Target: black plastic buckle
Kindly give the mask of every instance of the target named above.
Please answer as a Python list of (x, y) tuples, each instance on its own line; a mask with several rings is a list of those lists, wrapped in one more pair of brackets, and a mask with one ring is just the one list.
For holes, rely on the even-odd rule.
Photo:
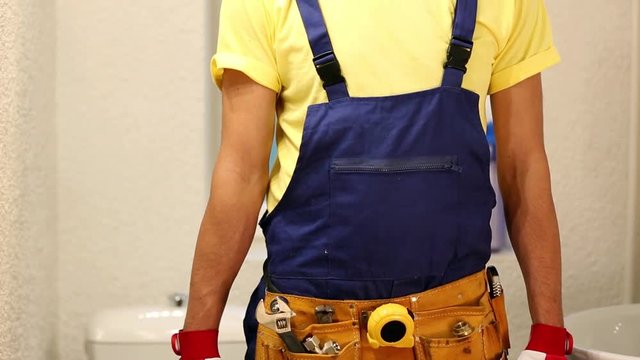
[(345, 78), (341, 75), (341, 69), (340, 65), (333, 52), (327, 52), (317, 56), (313, 59), (317, 72), (323, 83), (325, 87), (345, 82)]
[[(472, 44), (468, 47), (456, 44), (452, 41), (448, 50), (447, 61), (444, 67), (454, 68), (463, 72), (465, 74), (467, 70), (466, 66), (471, 56)], [(461, 41), (468, 43), (462, 40), (458, 40)]]

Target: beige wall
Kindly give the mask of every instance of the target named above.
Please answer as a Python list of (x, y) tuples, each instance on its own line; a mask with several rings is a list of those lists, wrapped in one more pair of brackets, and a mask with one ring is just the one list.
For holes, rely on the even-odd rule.
[(56, 260), (57, 256), (55, 218), (55, 114), (54, 95), (55, 43), (54, 0), (2, 0), (0, 4), (0, 359), (20, 359), (31, 360), (52, 359), (56, 352)]
[(194, 244), (208, 189), (206, 184), (208, 155), (206, 115), (209, 111), (210, 79), (207, 65), (212, 51), (207, 32), (208, 0), (177, 2), (172, 0), (108, 1), (61, 0), (57, 8), (58, 143), (59, 215), (59, 318), (60, 358), (66, 360), (83, 359), (83, 328), (91, 314), (102, 308), (138, 304), (164, 304), (169, 293), (178, 290), (186, 291)]
[(631, 289), (634, 302), (640, 302), (640, 262), (634, 259), (640, 259), (640, 153), (640, 64), (640, 2), (636, 1), (633, 4), (634, 27), (633, 32), (634, 38), (633, 42), (634, 46), (635, 56), (632, 62), (634, 68), (633, 77), (636, 80), (631, 93), (632, 105), (631, 133), (633, 137), (632, 146), (630, 153), (632, 155), (631, 168), (635, 175), (634, 184), (632, 184), (632, 195), (635, 191), (635, 206), (631, 207), (629, 216), (632, 222), (630, 229), (630, 239), (632, 243), (631, 259), (633, 264), (631, 276)]
[[(570, 0), (566, 1), (546, 1), (553, 25), (556, 42), (564, 62), (544, 74), (546, 144), (553, 177), (553, 188), (562, 236), (564, 262), (565, 310), (569, 313), (593, 307), (622, 303), (626, 298), (631, 273), (628, 252), (630, 248), (629, 222), (632, 217), (628, 214), (630, 175), (628, 168), (631, 149), (630, 138), (632, 106), (629, 94), (632, 84), (631, 70), (632, 18), (632, 0), (606, 2)], [(529, 319), (521, 276), (513, 259), (506, 259), (501, 256), (494, 260), (502, 266), (509, 296), (508, 301), (515, 349), (521, 349), (527, 339)]]
[[(211, 119), (207, 123), (206, 141), (209, 145), (207, 156), (207, 168), (205, 180), (207, 186), (209, 185), (216, 155), (220, 146), (221, 124), (221, 94), (214, 82), (207, 77), (207, 93), (210, 97), (211, 101), (208, 108), (207, 119)], [(209, 15), (207, 23), (207, 36), (206, 40), (207, 48), (207, 54), (214, 54), (217, 46), (218, 28), (218, 22), (220, 10), (220, 1), (207, 1), (207, 12)], [(207, 61), (206, 65), (210, 64)]]

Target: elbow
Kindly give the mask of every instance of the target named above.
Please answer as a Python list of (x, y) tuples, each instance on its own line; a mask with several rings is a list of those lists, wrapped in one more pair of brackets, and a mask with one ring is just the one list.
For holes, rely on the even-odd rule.
[(505, 204), (505, 211), (512, 214), (523, 206), (532, 201), (540, 200), (540, 198), (545, 198), (551, 194), (551, 189), (550, 174), (547, 156), (544, 149), (536, 151), (532, 151), (525, 154), (511, 154), (499, 156), (497, 165), (498, 169), (498, 178), (500, 190)]

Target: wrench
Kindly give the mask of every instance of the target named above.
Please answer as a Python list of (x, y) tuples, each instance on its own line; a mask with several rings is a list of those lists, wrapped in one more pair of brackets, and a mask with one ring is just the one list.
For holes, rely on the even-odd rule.
[(291, 328), (291, 318), (297, 315), (292, 311), (284, 300), (280, 297), (277, 297), (272, 304), (271, 308), (278, 312), (272, 313), (268, 313), (266, 312), (263, 299), (260, 301), (256, 310), (256, 318), (259, 323), (275, 331), (284, 342), (290, 352), (295, 353), (304, 353), (307, 351), (298, 339), (294, 335)]

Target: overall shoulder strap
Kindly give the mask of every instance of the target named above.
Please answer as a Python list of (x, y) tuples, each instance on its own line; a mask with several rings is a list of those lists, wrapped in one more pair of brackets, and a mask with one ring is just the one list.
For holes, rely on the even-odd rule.
[(477, 9), (477, 0), (457, 0), (455, 14), (453, 24), (452, 38), (449, 46), (442, 85), (450, 87), (461, 87), (464, 75), (467, 70), (466, 66), (472, 54), (473, 42), (473, 37), (476, 25)]
[(297, 4), (299, 9), (314, 57), (313, 61), (317, 72), (322, 81), (330, 102), (342, 98), (349, 97), (345, 79), (342, 75), (339, 63), (334, 53), (326, 25), (318, 0), (297, 0)]

